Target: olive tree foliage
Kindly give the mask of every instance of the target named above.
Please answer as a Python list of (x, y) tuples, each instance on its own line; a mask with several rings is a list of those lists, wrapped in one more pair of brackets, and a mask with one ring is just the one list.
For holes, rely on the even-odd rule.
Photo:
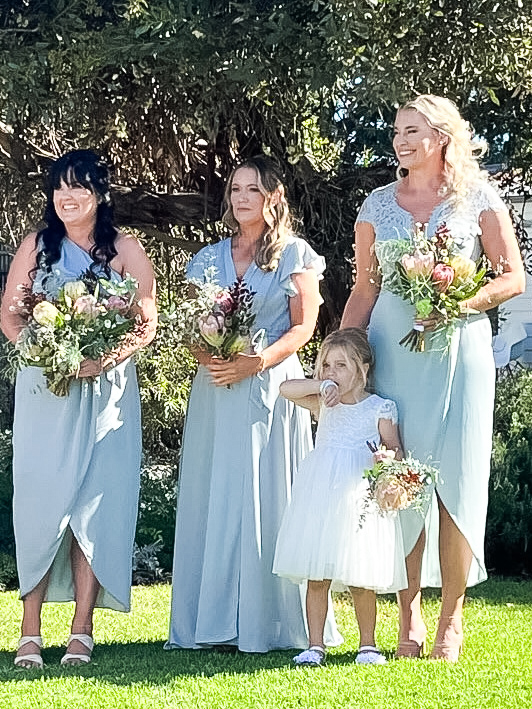
[[(532, 0), (182, 0), (6, 0), (0, 3), (0, 245), (15, 249), (21, 238), (38, 224), (43, 208), (43, 177), (51, 160), (69, 149), (91, 147), (105, 156), (112, 166), (117, 223), (138, 231), (155, 263), (162, 306), (184, 293), (183, 272), (188, 253), (223, 235), (219, 219), (225, 180), (238, 160), (263, 151), (281, 164), (298, 228), (327, 260), (320, 324), (322, 333), (337, 324), (352, 278), (351, 248), (353, 225), (360, 203), (370, 190), (393, 179), (395, 167), (390, 137), (396, 107), (420, 92), (449, 96), (493, 149), (487, 161), (504, 165), (511, 191), (523, 191), (532, 181)], [(147, 470), (152, 461), (176, 463), (193, 359), (173, 344), (171, 320), (162, 321), (155, 344), (139, 353), (139, 364)], [(174, 487), (156, 475), (153, 483), (144, 484), (139, 544), (161, 536), (170, 559), (174, 499), (164, 501), (160, 492)], [(0, 419), (6, 428), (12, 415), (9, 394), (0, 387)], [(6, 500), (10, 489), (0, 483)]]
[(500, 3), (495, 0), (310, 0), (233, 2), (229, 0), (12, 0), (0, 8), (0, 198), (3, 202), (2, 239), (15, 244), (40, 211), (39, 190), (42, 172), (51, 158), (73, 146), (93, 146), (113, 162), (119, 223), (140, 228), (149, 238), (195, 249), (206, 238), (216, 238), (224, 181), (236, 160), (261, 151), (272, 154), (283, 166), (292, 203), (308, 239), (328, 256), (331, 276), (327, 279), (325, 320), (331, 325), (341, 310), (350, 282), (350, 240), (357, 207), (368, 190), (393, 176), (389, 129), (397, 105), (420, 91), (446, 95), (456, 101), (477, 130), (494, 144), (494, 160), (521, 168), (523, 176), (531, 176), (532, 0)]

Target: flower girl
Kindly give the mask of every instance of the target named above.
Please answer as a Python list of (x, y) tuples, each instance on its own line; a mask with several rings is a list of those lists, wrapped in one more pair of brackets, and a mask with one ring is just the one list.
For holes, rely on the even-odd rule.
[(299, 584), (307, 579), (306, 607), (310, 647), (294, 658), (295, 665), (319, 666), (325, 659), (323, 633), (329, 590), (351, 590), (360, 634), (360, 645), (356, 659), (357, 664), (384, 664), (387, 660), (375, 645), (376, 593), (390, 593), (407, 587), (407, 581), (401, 530), (395, 513), (383, 515), (370, 505), (366, 496), (367, 482), (363, 477), (364, 469), (372, 467), (375, 458), (369, 447), (381, 446), (402, 456), (395, 403), (370, 393), (365, 389), (373, 357), (365, 333), (355, 327), (331, 333), (324, 341), (316, 363), (315, 379), (287, 380), (280, 387), (281, 394), (297, 404), (313, 411), (319, 418), (315, 449), (304, 459), (294, 481), (291, 503), (285, 512), (278, 536), (273, 571)]

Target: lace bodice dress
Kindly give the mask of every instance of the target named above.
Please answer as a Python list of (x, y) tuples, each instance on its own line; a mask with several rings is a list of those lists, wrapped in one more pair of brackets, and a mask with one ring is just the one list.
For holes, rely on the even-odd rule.
[[(406, 553), (411, 551), (425, 523), (427, 542), (422, 570), (422, 585), (441, 586), (438, 549), (438, 517), (437, 494), (468, 541), (474, 556), (468, 580), (470, 586), (486, 578), (484, 559), (484, 535), (490, 461), (494, 391), (494, 367), (489, 319), (484, 313), (467, 317), (460, 321), (453, 334), (447, 352), (442, 334), (427, 338), (426, 352), (411, 352), (398, 342), (412, 327), (414, 307), (385, 289), (389, 266), (382, 258), (383, 242), (408, 237), (414, 227), (412, 215), (399, 206), (396, 199), (396, 182), (371, 193), (362, 206), (357, 221), (370, 223), (374, 228), (376, 239), (375, 250), (383, 275), (381, 290), (370, 319), (369, 335), (376, 361), (374, 379), (376, 391), (381, 395), (392, 398), (397, 404), (404, 448), (422, 461), (429, 461), (441, 471), (436, 488), (423, 520), (415, 511), (407, 510), (400, 514)], [(434, 208), (427, 226), (429, 237), (443, 222), (449, 228), (459, 252), (476, 260), (482, 253), (480, 218), (483, 212), (506, 210), (504, 203), (487, 182), (479, 181), (459, 206), (446, 199)]]
[(331, 408), (321, 407), (315, 447), (300, 465), (294, 484), (291, 502), (285, 513), (278, 537), (273, 571), (297, 583), (305, 579), (317, 580), (331, 579), (335, 590), (341, 590), (349, 586), (365, 588), (384, 593), (398, 590), (407, 586), (404, 556), (400, 525), (396, 514), (379, 515), (373, 507), (368, 507), (366, 499), (367, 483), (363, 476), (364, 469), (373, 467), (373, 456), (366, 442), (380, 444), (379, 420), (386, 419), (398, 422), (395, 402), (372, 395), (354, 405), (339, 404)]

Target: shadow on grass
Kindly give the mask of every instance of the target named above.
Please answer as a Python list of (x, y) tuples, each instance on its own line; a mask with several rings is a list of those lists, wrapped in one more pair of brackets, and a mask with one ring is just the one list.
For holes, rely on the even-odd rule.
[[(53, 647), (43, 650), (44, 670), (26, 670), (15, 668), (13, 664), (14, 653), (0, 650), (0, 681), (41, 681), (42, 677), (49, 679), (78, 677), (99, 679), (106, 682), (119, 685), (147, 682), (154, 684), (166, 684), (176, 678), (189, 676), (212, 677), (221, 674), (255, 674), (263, 671), (283, 669), (297, 671), (292, 663), (292, 658), (299, 650), (273, 651), (265, 654), (237, 653), (222, 653), (211, 650), (180, 650), (164, 651), (162, 642), (97, 645), (94, 652), (94, 660), (89, 664), (64, 669), (59, 664), (64, 648)], [(328, 655), (327, 667), (355, 664), (356, 650)], [(392, 650), (385, 653), (390, 660), (393, 656)]]
[[(532, 580), (516, 577), (512, 578), (494, 577), (490, 577), (487, 581), (483, 582), (476, 586), (467, 588), (466, 600), (471, 601), (483, 601), (490, 605), (505, 605), (510, 603), (516, 605), (532, 605)], [(432, 600), (439, 601), (441, 598), (441, 589), (437, 588), (424, 588), (422, 593), (424, 600)], [(395, 595), (383, 595), (378, 597), (395, 603)], [(347, 593), (344, 598), (349, 598)]]
[[(532, 581), (529, 579), (496, 577), (491, 577), (488, 581), (481, 583), (476, 586), (467, 588), (466, 599), (472, 601), (483, 601), (490, 605), (505, 605), (509, 603), (516, 605), (525, 605), (530, 606), (532, 603)], [(433, 588), (423, 589), (423, 597), (427, 599), (440, 599), (442, 590)]]

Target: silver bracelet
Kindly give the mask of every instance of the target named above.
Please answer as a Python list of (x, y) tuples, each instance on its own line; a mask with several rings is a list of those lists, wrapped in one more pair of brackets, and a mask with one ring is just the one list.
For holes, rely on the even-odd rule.
[(333, 381), (329, 379), (325, 379), (320, 383), (319, 392), (320, 396), (324, 397), (326, 389), (330, 386), (332, 386), (337, 387), (338, 385)]

